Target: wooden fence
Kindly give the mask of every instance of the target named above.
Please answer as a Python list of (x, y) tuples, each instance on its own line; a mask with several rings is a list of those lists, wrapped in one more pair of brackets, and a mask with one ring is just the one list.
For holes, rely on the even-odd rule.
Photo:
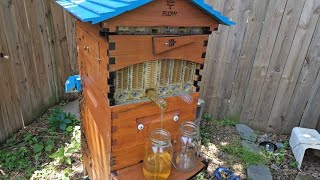
[(320, 26), (320, 0), (208, 0), (208, 2), (225, 15), (230, 17), (238, 24), (231, 27), (220, 27), (218, 31), (213, 33), (210, 38), (211, 39), (208, 49), (207, 63), (203, 72), (204, 78), (202, 89), (202, 97), (206, 102), (208, 112), (213, 114), (215, 118), (232, 117), (257, 129), (280, 133), (290, 133), (292, 128), (298, 126), (320, 129)]
[[(320, 129), (320, 46), (320, 22), (319, 18), (320, 8), (320, 0), (206, 0), (210, 4), (237, 23), (237, 25), (230, 27), (221, 26), (218, 31), (213, 33), (210, 38), (205, 68), (203, 72), (202, 98), (206, 100), (206, 110), (217, 118), (232, 117), (257, 129), (278, 132), (289, 133), (293, 127), (300, 126)], [(0, 132), (0, 142), (29, 123), (49, 107), (56, 103), (63, 98), (69, 98), (64, 93), (64, 82), (68, 75), (77, 73), (77, 68), (74, 19), (55, 4), (53, 0), (48, 1), (38, 0), (0, 0)]]
[(45, 110), (59, 101), (63, 98), (73, 98), (64, 94), (64, 83), (68, 75), (77, 73), (77, 67), (74, 22), (73, 18), (62, 11), (53, 1), (43, 0), (0, 0), (0, 94), (1, 98), (0, 103), (0, 143), (15, 132), (27, 125), (36, 117), (42, 114)]

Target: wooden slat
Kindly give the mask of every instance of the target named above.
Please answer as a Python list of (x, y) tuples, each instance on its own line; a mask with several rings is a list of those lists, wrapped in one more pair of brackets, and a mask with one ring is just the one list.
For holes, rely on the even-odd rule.
[[(118, 176), (113, 177), (114, 180), (145, 180), (145, 178), (143, 174), (143, 163), (139, 163), (139, 164), (126, 168), (116, 171), (117, 175)], [(195, 167), (192, 171), (188, 172), (181, 172), (177, 170), (172, 166), (171, 172), (169, 177), (168, 180), (185, 180), (193, 177), (202, 171), (207, 166), (202, 162), (202, 159), (199, 159)]]
[[(303, 114), (300, 124), (301, 127), (312, 128), (316, 127), (318, 122), (318, 120), (320, 117), (320, 110), (319, 112), (320, 106), (320, 74), (318, 71), (318, 76), (312, 88), (308, 102)], [(309, 66), (313, 68), (319, 68), (320, 60), (320, 51), (319, 47), (320, 41), (320, 31), (317, 31), (314, 40), (310, 46), (310, 50), (307, 57), (308, 63)], [(320, 21), (319, 19), (318, 24), (319, 25), (317, 29), (320, 30)], [(310, 68), (309, 71), (314, 71), (314, 70)]]
[(320, 131), (320, 118), (319, 116), (318, 124), (316, 129), (319, 131)]
[[(233, 32), (233, 28), (229, 29), (229, 27), (225, 26), (221, 26), (219, 32), (214, 35), (218, 36), (214, 43), (218, 43), (221, 45), (215, 47), (211, 53), (209, 48), (207, 50), (209, 54), (208, 55), (207, 61), (213, 61), (211, 67), (215, 71), (205, 76), (209, 77), (209, 81), (210, 81), (212, 86), (219, 86), (219, 87), (212, 89), (209, 86), (209, 93), (211, 89), (212, 90), (210, 94), (212, 99), (209, 105), (209, 110), (214, 116), (214, 117), (218, 118), (220, 110), (220, 104), (223, 99), (222, 95), (224, 91), (219, 89), (223, 89), (221, 82), (223, 74), (222, 72), (226, 71), (226, 65), (230, 63), (229, 58), (225, 57), (231, 55), (230, 50), (232, 47), (233, 43), (234, 35), (228, 36), (229, 34)], [(225, 9), (222, 13), (230, 17), (234, 17), (237, 12), (239, 3), (236, 3), (236, 1), (225, 1)], [(226, 37), (230, 37), (229, 41), (222, 40), (228, 38)]]
[[(306, 109), (307, 102), (309, 102), (311, 89), (320, 68), (315, 61), (310, 61), (310, 52), (313, 52), (312, 58), (317, 59), (315, 44), (309, 42), (319, 42), (315, 28), (319, 13), (318, 6), (319, 1), (309, 0), (265, 1), (252, 1), (248, 0), (242, 1), (214, 1), (208, 0), (209, 4), (216, 5), (215, 9), (219, 10), (238, 23), (234, 26), (224, 28), (220, 26), (219, 31), (215, 32), (210, 36), (207, 51), (207, 60), (204, 67), (201, 85), (201, 96), (206, 102), (206, 110), (216, 118), (232, 117), (262, 130), (277, 132), (281, 130), (287, 133), (291, 132), (292, 127), (299, 126), (302, 116), (309, 117), (311, 111)], [(286, 125), (295, 121), (294, 125)], [(234, 17), (237, 13), (241, 18)], [(289, 111), (294, 114), (289, 116)]]
[[(281, 78), (280, 82), (275, 98), (267, 127), (267, 131), (278, 132), (281, 130), (282, 125), (283, 121), (294, 121), (289, 116), (290, 120), (285, 118), (287, 109), (289, 105), (290, 100), (299, 77), (300, 72), (305, 61), (310, 43), (314, 35), (315, 30), (319, 16), (319, 13), (316, 12), (319, 7), (319, 4), (315, 4), (314, 5), (315, 1), (306, 1), (303, 11), (301, 15), (299, 24), (290, 50), (285, 68)], [(301, 116), (299, 117), (294, 117), (300, 120)], [(309, 48), (314, 48), (313, 46)], [(301, 107), (302, 109), (305, 107)]]
[(237, 71), (235, 77), (230, 100), (230, 113), (235, 116), (241, 112), (243, 102), (251, 71), (257, 49), (257, 47), (261, 33), (263, 25), (267, 11), (269, 2), (268, 0), (263, 1), (255, 0), (252, 4), (250, 10), (248, 20), (247, 18), (248, 23), (246, 27), (246, 31), (240, 53), (239, 63), (237, 67)]
[[(160, 116), (160, 108), (151, 101), (125, 105), (113, 106), (111, 110), (112, 112), (112, 153), (115, 159), (115, 165), (113, 166), (113, 170), (117, 170), (138, 163), (143, 159), (144, 145), (147, 141), (152, 130), (161, 127)], [(197, 93), (192, 94), (193, 102), (187, 105), (180, 97), (169, 97), (165, 99), (168, 105), (163, 115), (163, 127), (170, 132), (173, 138), (175, 137), (178, 131), (180, 124), (185, 121), (193, 121), (195, 118), (197, 103), (199, 94)], [(139, 124), (144, 124), (144, 130), (139, 131), (137, 127)], [(177, 122), (173, 121), (174, 115), (179, 115), (179, 121)]]
[[(210, 17), (203, 11), (190, 2), (182, 0), (175, 0), (175, 6), (170, 10), (169, 9), (166, 1), (158, 0), (156, 2), (150, 3), (138, 8), (137, 10), (131, 11), (116, 17), (110, 19), (102, 23), (104, 28), (109, 28), (110, 33), (116, 31), (116, 26), (152, 26), (177, 26), (178, 21), (180, 27), (211, 27), (212, 31), (218, 25), (217, 21)], [(174, 11), (178, 13), (173, 16), (164, 16), (163, 11)]]
[(254, 58), (255, 60), (252, 69), (251, 74), (244, 101), (240, 118), (243, 123), (251, 125), (255, 119), (254, 119), (256, 108), (259, 102), (260, 95), (262, 90), (268, 67), (274, 47), (283, 15), (286, 7), (287, 1), (283, 1), (271, 0), (268, 9), (260, 38), (260, 40), (257, 48), (257, 52)]
[[(316, 64), (308, 64), (308, 60), (305, 60), (300, 72), (299, 77), (288, 107), (287, 113), (283, 122), (282, 127), (285, 127), (282, 132), (290, 133), (293, 127), (299, 126), (301, 119), (309, 98), (311, 90), (316, 78), (319, 68), (318, 62), (315, 60)], [(304, 12), (302, 17), (301, 15), (301, 22), (298, 29), (303, 29), (296, 32), (300, 32), (304, 33), (304, 29), (309, 26), (313, 27), (317, 21), (319, 17), (319, 13), (320, 1), (309, 1), (311, 0), (305, 2)], [(307, 24), (304, 22), (310, 22)], [(308, 34), (309, 37), (312, 34)], [(306, 57), (301, 57), (304, 58)]]
[[(115, 58), (115, 64), (110, 65), (110, 71), (115, 71), (121, 69), (130, 65), (141, 63), (147, 61), (153, 60), (168, 59), (173, 59), (186, 60), (196, 62), (202, 64), (204, 63), (204, 58), (202, 58), (202, 53), (204, 53), (206, 49), (203, 45), (204, 41), (208, 39), (208, 35), (195, 35), (190, 37), (195, 40), (194, 43), (187, 44), (181, 48), (175, 48), (169, 51), (166, 51), (159, 54), (154, 54), (153, 44), (153, 40), (154, 36), (150, 35), (141, 35), (137, 36), (127, 35), (110, 35), (109, 38), (109, 42), (115, 43), (116, 49), (114, 50), (109, 50), (109, 57)], [(126, 43), (129, 41), (134, 43)]]
[[(59, 61), (64, 65), (76, 68), (76, 63), (71, 63), (69, 56), (57, 55), (56, 47), (61, 45), (60, 42), (55, 44), (55, 35), (60, 33), (61, 37), (67, 32), (61, 32), (55, 31), (50, 5), (50, 1), (45, 1), (35, 0), (33, 1), (12, 1), (12, 3), (6, 4), (0, 3), (0, 31), (2, 32), (0, 36), (0, 52), (9, 56), (9, 60), (5, 60), (0, 56), (0, 71), (2, 82), (0, 86), (0, 91), (4, 96), (0, 104), (0, 124), (3, 129), (0, 132), (0, 144), (8, 137), (23, 127), (30, 123), (46, 109), (61, 100), (64, 93), (64, 83), (67, 76), (71, 74), (70, 69), (64, 69), (59, 67)], [(75, 46), (71, 40), (67, 46), (62, 47), (65, 49), (64, 53), (69, 53), (68, 46)], [(55, 18), (55, 24), (65, 24), (63, 18), (59, 19)], [(74, 58), (77, 52), (70, 52)], [(69, 35), (76, 32), (69, 31)], [(60, 16), (55, 11), (55, 16)], [(69, 14), (68, 19), (72, 19)], [(71, 96), (65, 96), (66, 98)]]

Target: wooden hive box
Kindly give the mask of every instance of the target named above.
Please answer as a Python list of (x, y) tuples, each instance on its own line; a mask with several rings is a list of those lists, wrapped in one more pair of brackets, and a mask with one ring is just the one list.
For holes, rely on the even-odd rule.
[[(201, 80), (200, 70), (204, 63), (209, 34), (218, 28), (218, 24), (230, 25), (234, 23), (207, 5), (201, 0), (145, 0), (123, 1), (99, 0), (84, 0), (80, 2), (75, 0), (60, 0), (56, 2), (79, 19), (76, 24), (76, 37), (78, 56), (78, 63), (83, 86), (81, 105), (81, 116), (84, 134), (83, 153), (84, 166), (91, 179), (111, 179), (111, 171), (120, 170), (137, 164), (142, 161), (144, 153), (144, 145), (148, 138), (150, 132), (154, 129), (160, 127), (160, 109), (157, 105), (146, 98), (145, 93), (146, 88), (153, 87), (159, 97), (164, 98), (168, 105), (163, 114), (163, 127), (169, 131), (173, 137), (177, 134), (178, 128), (183, 121), (191, 121), (195, 119), (199, 92), (197, 82)], [(188, 103), (181, 99), (181, 94), (187, 94), (192, 97)], [(178, 121), (172, 120), (175, 116), (179, 117)], [(143, 125), (143, 129), (139, 129), (138, 125)]]

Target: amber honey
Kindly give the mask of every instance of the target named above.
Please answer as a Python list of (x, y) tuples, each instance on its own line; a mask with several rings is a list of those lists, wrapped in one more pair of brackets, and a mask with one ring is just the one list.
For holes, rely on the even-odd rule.
[(146, 155), (144, 161), (143, 171), (144, 175), (147, 180), (165, 180), (169, 177), (171, 169), (171, 157), (170, 153), (166, 152), (162, 153), (159, 153), (150, 155)]

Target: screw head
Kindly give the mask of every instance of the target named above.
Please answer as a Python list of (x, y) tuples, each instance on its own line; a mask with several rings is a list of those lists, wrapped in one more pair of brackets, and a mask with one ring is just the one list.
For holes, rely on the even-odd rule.
[(143, 124), (139, 124), (138, 126), (138, 130), (140, 130), (140, 131), (144, 129), (144, 125)]
[(177, 115), (173, 117), (173, 119), (176, 123), (179, 119), (179, 116)]

